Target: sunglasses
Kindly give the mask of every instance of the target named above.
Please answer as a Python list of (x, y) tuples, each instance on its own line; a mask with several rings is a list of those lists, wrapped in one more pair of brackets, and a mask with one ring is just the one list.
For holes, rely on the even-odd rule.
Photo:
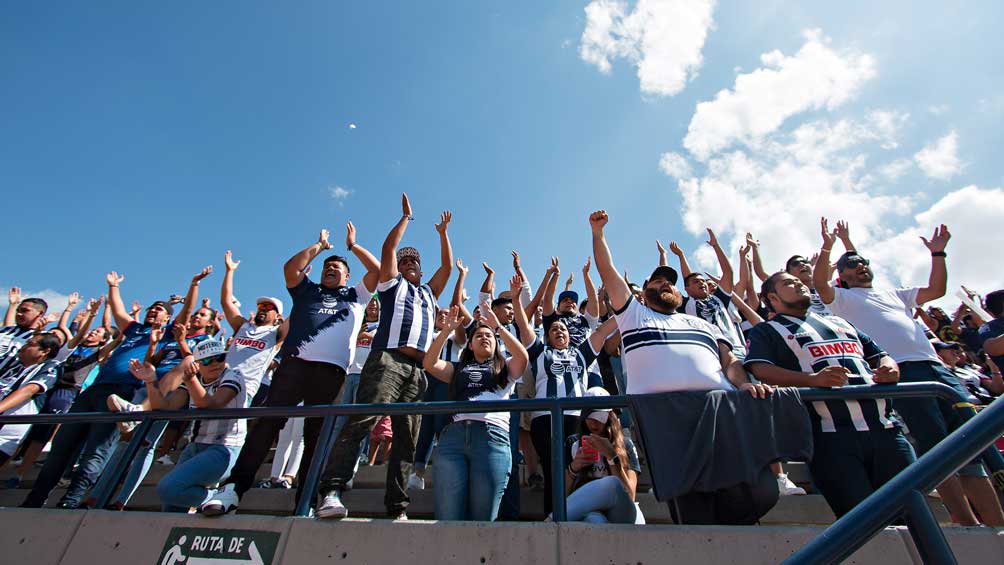
[(803, 258), (798, 258), (800, 259), (793, 259), (790, 264), (791, 266), (800, 265), (810, 265), (811, 267), (811, 262)]
[(870, 265), (870, 261), (866, 259), (862, 258), (852, 259), (845, 263), (845, 268), (856, 268), (861, 265), (866, 266)]
[(203, 366), (208, 366), (214, 363), (221, 362), (225, 360), (227, 354), (221, 354), (202, 359), (198, 362)]
[(274, 304), (267, 302), (257, 304), (257, 311), (273, 311), (278, 310)]

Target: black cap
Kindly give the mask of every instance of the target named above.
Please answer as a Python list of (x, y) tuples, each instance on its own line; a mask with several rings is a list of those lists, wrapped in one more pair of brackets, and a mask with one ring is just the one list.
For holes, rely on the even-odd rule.
[(670, 284), (675, 285), (678, 280), (678, 274), (676, 270), (668, 266), (659, 266), (652, 272), (650, 276), (645, 282), (643, 286), (646, 286), (649, 281), (657, 277), (664, 277)]
[(848, 251), (841, 255), (841, 256), (836, 263), (837, 272), (841, 271), (847, 267), (847, 263), (854, 259), (858, 259), (864, 261), (867, 266), (868, 261), (861, 256), (855, 251)]
[(168, 302), (160, 300), (155, 301), (148, 306), (147, 310), (155, 306), (159, 306), (165, 309), (169, 315), (169, 317), (173, 315), (173, 306)]
[(932, 341), (932, 344), (937, 351), (940, 351), (950, 349), (961, 349), (961, 345), (953, 342), (949, 343), (944, 342), (940, 341)]

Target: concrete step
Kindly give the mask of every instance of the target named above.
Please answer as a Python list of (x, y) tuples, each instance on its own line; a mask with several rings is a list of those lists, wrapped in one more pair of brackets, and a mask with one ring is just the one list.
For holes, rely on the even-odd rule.
[[(760, 521), (764, 524), (787, 525), (825, 525), (834, 522), (834, 516), (821, 495), (781, 497), (777, 505)], [(243, 497), (238, 514), (288, 515), (293, 512), (295, 501), (295, 489), (252, 489)], [(343, 499), (352, 517), (379, 518), (385, 517), (384, 489), (358, 488), (344, 494)], [(655, 524), (672, 523), (667, 504), (658, 502), (652, 493), (639, 493), (637, 498), (647, 522)], [(409, 516), (421, 519), (434, 519), (434, 495), (432, 489), (410, 492), (411, 502), (408, 511)], [(543, 492), (521, 489), (521, 520), (538, 521), (544, 518)], [(129, 510), (160, 510), (160, 501), (153, 486), (142, 486), (137, 491), (130, 503)], [(28, 489), (0, 490), (0, 507), (14, 507), (19, 505), (28, 493)], [(928, 502), (940, 524), (950, 524), (950, 517), (939, 499), (929, 498)], [(63, 489), (56, 489), (50, 497), (47, 507), (54, 507), (63, 493)]]

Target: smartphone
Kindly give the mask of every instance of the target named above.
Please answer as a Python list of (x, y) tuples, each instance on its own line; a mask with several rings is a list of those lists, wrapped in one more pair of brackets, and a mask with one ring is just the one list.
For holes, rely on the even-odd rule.
[(580, 442), (579, 451), (583, 453), (585, 457), (592, 461), (599, 461), (600, 455), (598, 450), (590, 446), (586, 439), (589, 436), (580, 437)]

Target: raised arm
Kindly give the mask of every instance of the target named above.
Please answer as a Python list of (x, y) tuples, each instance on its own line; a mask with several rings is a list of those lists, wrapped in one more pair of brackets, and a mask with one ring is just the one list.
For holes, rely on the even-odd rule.
[(612, 257), (605, 238), (604, 229), (609, 219), (608, 215), (603, 209), (592, 213), (589, 218), (592, 236), (593, 255), (603, 284), (607, 291), (611, 304), (615, 311), (621, 311), (631, 297), (630, 289), (627, 284), (621, 277), (613, 262)]
[(462, 345), (466, 343), (466, 334), (464, 329), (471, 321), (472, 317), (464, 305), (467, 298), (465, 287), (466, 278), (469, 272), (469, 268), (463, 265), (462, 261), (458, 257), (456, 264), (458, 271), (458, 277), (454, 289), (450, 305), (459, 307), (460, 311), (460, 325), (454, 333), (454, 340), (457, 345)]
[(413, 218), (411, 206), (406, 194), (402, 192), (402, 216), (388, 234), (383, 244), (381, 251), (379, 283), (388, 282), (398, 276), (396, 253), (398, 245), (402, 239), (408, 224)]
[(817, 267), (813, 271), (813, 285), (823, 303), (828, 304), (832, 303), (835, 297), (835, 291), (829, 275), (830, 254), (833, 246), (837, 238), (835, 231), (831, 232), (828, 227), (827, 218), (823, 217), (820, 222), (822, 239), (823, 241), (817, 261)]
[(916, 300), (918, 305), (938, 299), (945, 295), (947, 288), (947, 271), (945, 249), (951, 236), (946, 225), (942, 224), (939, 228), (936, 228), (931, 239), (929, 240), (921, 236), (922, 241), (931, 253), (932, 261), (932, 266), (927, 287), (919, 289)]
[(233, 283), (234, 273), (241, 261), (233, 259), (232, 252), (228, 249), (225, 254), (225, 266), (226, 266), (221, 289), (221, 309), (228, 322), (236, 333), (247, 321), (241, 313), (238, 307), (234, 304)]
[(452, 305), (447, 316), (446, 327), (443, 331), (439, 332), (427, 351), (424, 356), (423, 361), (423, 366), (424, 370), (434, 377), (444, 382), (448, 383), (452, 381), (454, 369), (452, 363), (440, 359), (442, 350), (451, 333), (453, 333), (460, 325), (460, 308), (456, 305)]
[(661, 241), (657, 239), (656, 242), (659, 255), (659, 266), (668, 266), (668, 258), (667, 251), (661, 243)]
[(838, 221), (834, 232), (839, 240), (841, 241), (844, 247), (846, 252), (853, 252), (857, 250), (851, 240), (849, 230), (849, 226), (848, 222), (840, 220), (842, 221)]
[(936, 332), (938, 328), (938, 322), (932, 317), (922, 308), (917, 307), (916, 310), (917, 315), (919, 316), (921, 320), (928, 329), (933, 332)]
[(482, 297), (491, 295), (494, 285), (495, 271), (491, 268), (487, 262), (481, 262), (486, 275), (480, 289), (480, 293)]
[(554, 302), (557, 283), (560, 275), (559, 261), (559, 257), (551, 257), (551, 266), (547, 269), (551, 276), (547, 281), (546, 286), (542, 300), (543, 314), (548, 317), (554, 313), (555, 306)]
[(212, 270), (212, 266), (208, 266), (192, 277), (189, 288), (187, 292), (181, 308), (175, 320), (180, 320), (182, 323), (187, 324), (190, 316), (195, 309), (198, 301), (199, 293), (199, 285), (202, 280), (211, 274)]
[(322, 251), (330, 249), (332, 246), (329, 241), (329, 233), (327, 229), (320, 230), (318, 241), (297, 253), (288, 260), (283, 266), (284, 277), (287, 288), (294, 288), (304, 279), (308, 267), (312, 260), (318, 256)]
[(532, 303), (531, 290), (526, 274), (521, 267), (520, 255), (516, 250), (512, 250), (513, 264), (514, 272), (520, 277), (523, 282), (519, 292), (522, 294), (522, 302), (526, 308), (528, 306)]
[(434, 227), (439, 234), (441, 257), (441, 264), (428, 283), (434, 294), (438, 298), (447, 286), (452, 271), (453, 263), (453, 255), (452, 248), (448, 234), (448, 226), (453, 217), (451, 211), (444, 211), (441, 215), (441, 222)]
[(734, 273), (730, 262), (726, 254), (720, 245), (714, 232), (709, 228), (706, 229), (709, 237), (707, 244), (711, 246), (715, 252), (722, 272), (721, 279), (719, 286), (725, 293), (732, 293), (734, 286)]
[(167, 330), (162, 326), (153, 325), (149, 337), (148, 347), (144, 357), (144, 362), (155, 366), (159, 364), (161, 355), (158, 354), (158, 346), (164, 335)]
[[(487, 303), (481, 303), (481, 313), (479, 321), (489, 326), (496, 334), (497, 338), (503, 342), (510, 356), (507, 362), (510, 377), (514, 379), (523, 374), (528, 364), (528, 354), (522, 343), (504, 326), (503, 327), (494, 312)], [(521, 316), (522, 308), (517, 302), (519, 295), (515, 295), (514, 303), (515, 316)]]
[(599, 303), (596, 288), (590, 274), (590, 270), (592, 258), (588, 256), (587, 262), (584, 266), (582, 271), (586, 292), (587, 301), (586, 308), (586, 313), (594, 318), (598, 319), (600, 314)]
[(522, 304), (522, 297), (516, 289), (522, 287), (523, 281), (520, 275), (516, 274), (512, 278), (510, 282), (510, 291), (513, 295), (514, 322), (522, 345), (527, 347), (532, 344), (535, 338), (535, 334), (531, 326), (525, 309)]
[(763, 266), (759, 248), (759, 243), (750, 232), (746, 234), (747, 245), (751, 248), (752, 252), (753, 269), (757, 278), (762, 282), (766, 280), (769, 276)]
[(208, 409), (219, 408), (225, 408), (233, 399), (237, 395), (239, 391), (229, 386), (220, 386), (211, 396), (206, 390), (197, 377), (198, 371), (195, 363), (188, 363), (186, 367), (183, 379), (193, 404), (198, 408)]
[(70, 350), (77, 347), (90, 330), (93, 321), (97, 316), (98, 310), (100, 309), (103, 298), (103, 296), (96, 299), (89, 299), (85, 312), (85, 316), (78, 327), (76, 332), (66, 346)]
[(754, 284), (752, 262), (749, 257), (749, 252), (752, 247), (748, 245), (740, 250), (740, 280), (743, 282), (737, 286), (741, 298), (749, 308), (755, 311), (760, 305), (759, 297)]
[(76, 306), (79, 303), (80, 299), (79, 293), (74, 292), (69, 295), (67, 305), (60, 316), (56, 327), (63, 332), (67, 340), (67, 344), (71, 340), (73, 335), (70, 330), (69, 325), (69, 321)]
[[(181, 391), (173, 391), (165, 396), (158, 385), (155, 368), (152, 364), (141, 362), (136, 358), (129, 361), (129, 369), (133, 376), (145, 384), (151, 409), (156, 410), (175, 410), (180, 409), (188, 403), (188, 395)], [(189, 365), (183, 362), (168, 372), (165, 378), (181, 375)]]
[(525, 307), (525, 312), (528, 318), (534, 315), (543, 301), (546, 290), (551, 280), (551, 278), (555, 276), (552, 270), (553, 265), (546, 270), (543, 278), (539, 286), (533, 296)]
[(670, 250), (678, 259), (680, 267), (680, 275), (682, 279), (686, 279), (692, 272), (685, 254), (675, 241), (670, 241)]
[(375, 291), (379, 277), (380, 271), (380, 263), (372, 253), (357, 243), (356, 230), (354, 225), (351, 221), (346, 224), (346, 244), (347, 250), (351, 251), (362, 264), (367, 271), (363, 278), (364, 285), (369, 292)]
[(599, 352), (603, 351), (606, 342), (617, 330), (617, 323), (615, 317), (610, 317), (597, 327), (595, 331), (590, 334), (589, 338), (590, 344), (594, 352)]
[(4, 326), (13, 326), (16, 322), (16, 311), (21, 301), (21, 289), (17, 287), (11, 287), (8, 294), (9, 298), (9, 301), (4, 320)]
[(106, 276), (106, 280), (109, 286), (107, 304), (111, 309), (111, 313), (117, 327), (123, 332), (134, 320), (126, 310), (122, 300), (119, 287), (125, 276), (118, 275), (116, 272), (111, 272)]

